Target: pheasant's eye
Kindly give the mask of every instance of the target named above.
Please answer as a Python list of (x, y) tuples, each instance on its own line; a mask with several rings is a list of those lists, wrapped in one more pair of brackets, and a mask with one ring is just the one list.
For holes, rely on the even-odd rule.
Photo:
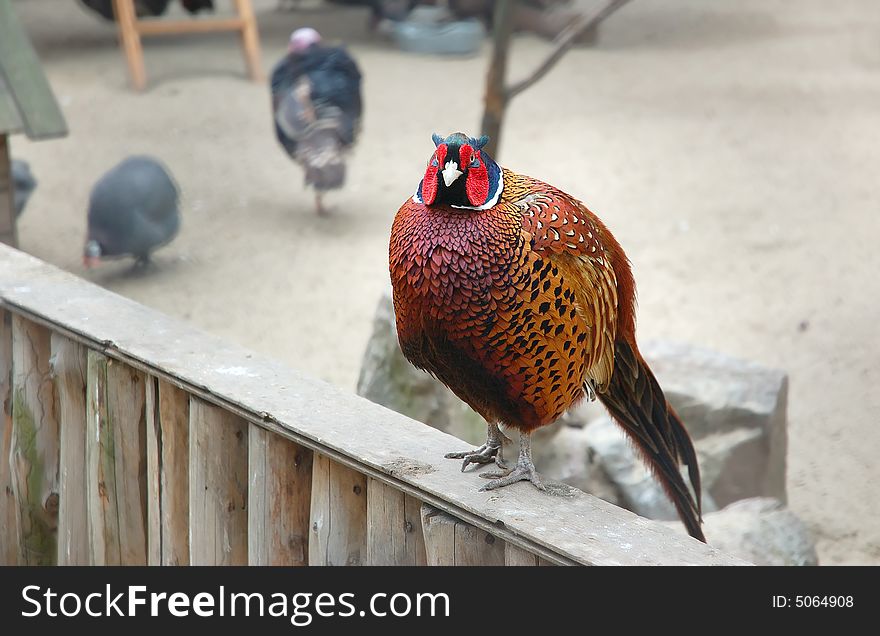
[(439, 163), (436, 157), (437, 156), (434, 156), (431, 161), (430, 164), (432, 167), (439, 167)]
[(474, 155), (469, 165), (470, 168), (476, 168), (480, 166), (479, 158), (477, 154), (474, 154)]

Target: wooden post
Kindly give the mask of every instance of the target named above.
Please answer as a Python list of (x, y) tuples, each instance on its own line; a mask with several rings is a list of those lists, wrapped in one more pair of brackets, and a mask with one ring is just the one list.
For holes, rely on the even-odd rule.
[(60, 492), (58, 534), (58, 565), (90, 565), (92, 561), (90, 550), (87, 503), (86, 454), (86, 397), (87, 353), (84, 347), (56, 333), (51, 333), (52, 366), (58, 402), (58, 415), (60, 434)]
[(428, 565), (437, 566), (468, 566), (505, 565), (505, 542), (485, 531), (476, 528), (454, 517), (424, 504), (421, 509), (422, 522)]
[(426, 565), (426, 560), (424, 541), (421, 526), (420, 501), (394, 488), (374, 479), (369, 479), (367, 493), (367, 565)]
[(146, 85), (146, 76), (141, 39), (137, 27), (137, 18), (134, 6), (134, 0), (113, 0), (113, 6), (121, 41), (128, 66), (130, 79), (133, 87), (140, 92)]
[(0, 307), (0, 405), (2, 409), (0, 416), (0, 566), (17, 565), (18, 555), (16, 512), (16, 504), (13, 491), (11, 468), (11, 448), (13, 421), (12, 408), (12, 314)]
[(14, 184), (11, 169), (11, 158), (9, 148), (8, 136), (0, 131), (0, 241), (13, 247), (17, 247), (17, 233), (16, 214), (14, 206)]
[(91, 547), (95, 565), (146, 565), (146, 458), (145, 381), (144, 374), (91, 349), (88, 353), (87, 382), (87, 426), (86, 449), (88, 486), (87, 491)]
[(55, 397), (50, 366), (50, 331), (18, 316), (13, 316), (12, 324), (13, 340), (13, 420), (11, 446), (11, 465), (13, 490), (17, 505), (17, 530), (19, 549), (19, 565), (55, 565), (57, 555), (57, 530), (59, 495), (59, 432), (55, 409)]
[(250, 476), (248, 493), (248, 557), (250, 565), (308, 565), (309, 523), (313, 462), (313, 452), (251, 423), (249, 429), (249, 469)]
[(316, 453), (313, 464), (312, 492), (310, 518), (309, 565), (365, 565), (367, 557), (367, 481), (365, 476), (322, 455)]
[(253, 10), (251, 0), (235, 0), (236, 9), (242, 22), (241, 35), (241, 43), (250, 77), (254, 82), (261, 82), (264, 78), (261, 61), (259, 34), (257, 24)]
[(248, 438), (247, 423), (236, 416), (192, 396), (190, 403), (189, 469), (190, 481), (190, 564), (195, 565), (247, 565), (248, 525)]
[(189, 393), (163, 380), (149, 378), (147, 382), (146, 408), (147, 422), (147, 487), (148, 565), (186, 565), (190, 563), (189, 537)]

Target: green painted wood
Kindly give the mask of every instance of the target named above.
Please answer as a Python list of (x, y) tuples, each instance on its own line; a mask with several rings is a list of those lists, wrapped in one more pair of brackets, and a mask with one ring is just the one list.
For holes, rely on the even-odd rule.
[[(42, 139), (67, 135), (68, 130), (64, 117), (56, 100), (34, 49), (11, 4), (11, 0), (0, 0), (0, 76), (3, 80), (0, 86), (0, 133), (24, 131), (30, 139)], [(9, 105), (10, 96), (20, 120), (17, 126)]]
[(18, 133), (24, 131), (24, 124), (19, 113), (18, 108), (6, 84), (2, 74), (0, 74), (0, 136), (10, 133)]

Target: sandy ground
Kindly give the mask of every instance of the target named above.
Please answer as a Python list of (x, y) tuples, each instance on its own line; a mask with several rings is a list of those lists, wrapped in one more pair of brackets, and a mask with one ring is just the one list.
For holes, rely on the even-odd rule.
[[(499, 159), (509, 167), (544, 179), (585, 200), (611, 226), (633, 261), (640, 292), (639, 337), (688, 340), (791, 373), (788, 486), (791, 506), (816, 533), (822, 563), (880, 564), (880, 508), (877, 504), (880, 444), (880, 340), (878, 336), (880, 251), (878, 112), (880, 108), (880, 17), (874, 0), (784, 2), (761, 0), (634, 2), (605, 25), (597, 48), (572, 51), (543, 82), (513, 102)], [(280, 56), (291, 28), (312, 23), (330, 38), (346, 40), (364, 68), (366, 114), (347, 189), (329, 198), (335, 212), (328, 218), (316, 218), (300, 172), (285, 158), (271, 134), (266, 86), (246, 82), (237, 41), (226, 35), (152, 39), (145, 47), (151, 89), (139, 96), (128, 89), (114, 30), (68, 2), (25, 0), (16, 2), (64, 110), (72, 133), (64, 140), (36, 143), (14, 138), (13, 153), (30, 161), (40, 185), (20, 224), (21, 248), (96, 283), (353, 390), (377, 297), (387, 280), (387, 236), (394, 213), (418, 182), (431, 147), (430, 132), (473, 131), (479, 121), (487, 48), (475, 59), (444, 59), (406, 55), (365, 32), (366, 12), (334, 9), (276, 13), (274, 0), (257, 1), (266, 69)], [(124, 263), (86, 273), (79, 262), (89, 188), (101, 173), (128, 153), (153, 153), (168, 163), (185, 192), (185, 228), (147, 275), (132, 276)], [(542, 58), (549, 45), (525, 35), (516, 39), (512, 76), (522, 75)]]

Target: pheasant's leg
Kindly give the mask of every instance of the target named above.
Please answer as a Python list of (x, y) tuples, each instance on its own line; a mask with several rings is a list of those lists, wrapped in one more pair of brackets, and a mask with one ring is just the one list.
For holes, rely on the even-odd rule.
[(471, 451), (447, 453), (444, 457), (448, 459), (464, 459), (461, 468), (462, 473), (468, 465), (472, 463), (477, 464), (483, 464), (490, 463), (494, 460), (500, 467), (504, 468), (504, 464), (502, 448), (503, 435), (495, 423), (488, 424), (488, 433), (486, 443), (480, 447)]
[(519, 481), (528, 480), (540, 490), (546, 489), (534, 466), (531, 455), (530, 440), (531, 433), (521, 432), (520, 437), (520, 451), (516, 466), (512, 469), (504, 472), (483, 473), (479, 476), (492, 480), (479, 490), (483, 491), (492, 490), (512, 484)]
[(317, 191), (315, 195), (316, 199), (316, 206), (317, 212), (319, 216), (323, 216), (326, 214), (326, 210), (324, 207), (322, 198), (324, 193)]

